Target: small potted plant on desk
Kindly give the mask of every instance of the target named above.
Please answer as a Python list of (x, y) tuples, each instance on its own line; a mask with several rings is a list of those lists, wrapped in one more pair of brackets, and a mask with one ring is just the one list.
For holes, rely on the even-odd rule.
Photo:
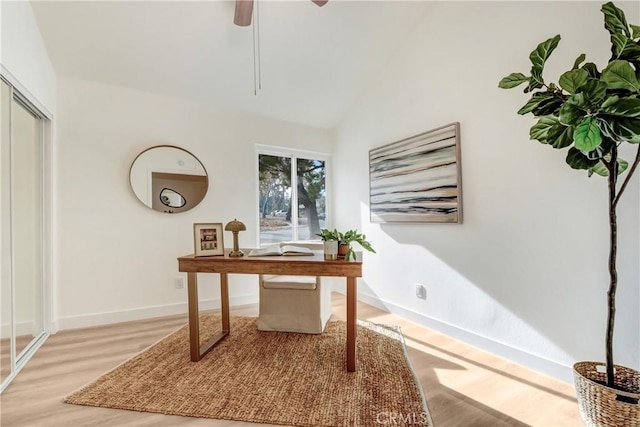
[(320, 237), (324, 244), (324, 249), (325, 259), (331, 260), (340, 259), (344, 259), (348, 260), (351, 258), (356, 259), (355, 253), (351, 247), (351, 243), (356, 242), (366, 250), (375, 253), (371, 243), (366, 240), (366, 236), (354, 229), (343, 233), (336, 230), (322, 229), (321, 233), (315, 234)]
[(356, 259), (356, 255), (351, 245), (354, 242), (358, 243), (362, 248), (370, 252), (375, 253), (371, 243), (366, 240), (366, 236), (355, 229), (349, 230), (343, 233), (341, 232), (338, 233), (338, 259), (343, 259), (348, 260), (351, 258), (355, 260)]
[(332, 230), (326, 229), (321, 229), (321, 232), (317, 234), (323, 242), (324, 250), (324, 256), (325, 260), (336, 260), (338, 253), (338, 247), (339, 233), (336, 229)]

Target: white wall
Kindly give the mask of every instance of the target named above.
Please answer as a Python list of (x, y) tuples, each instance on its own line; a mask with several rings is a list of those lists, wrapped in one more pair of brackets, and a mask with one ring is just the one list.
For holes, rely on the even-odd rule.
[[(175, 290), (174, 277), (178, 276), (176, 258), (193, 252), (193, 222), (227, 222), (237, 217), (246, 224), (247, 230), (239, 235), (240, 246), (251, 247), (257, 243), (257, 183), (255, 143), (325, 152), (330, 151), (333, 139), (328, 131), (204, 106), (177, 99), (96, 83), (61, 79), (59, 83), (59, 147), (58, 151), (59, 257), (60, 282), (59, 287), (59, 327), (66, 328), (186, 311), (186, 289)], [(153, 211), (138, 201), (129, 186), (129, 167), (136, 156), (144, 149), (157, 144), (175, 145), (186, 149), (200, 159), (209, 174), (210, 182), (208, 194), (200, 205), (185, 213), (171, 215)], [(231, 276), (230, 294), (232, 302), (237, 304), (257, 302), (257, 279), (252, 276)], [(219, 297), (218, 275), (200, 275), (200, 297), (208, 307), (216, 304)], [(225, 246), (232, 246), (232, 233), (224, 232)]]
[[(362, 298), (477, 345), (570, 382), (570, 367), (575, 360), (604, 360), (604, 335), (607, 285), (608, 227), (605, 180), (570, 169), (564, 162), (565, 154), (529, 140), (528, 131), (534, 120), (515, 113), (529, 99), (519, 90), (498, 90), (498, 80), (512, 72), (528, 72), (531, 66), (527, 57), (539, 42), (560, 33), (563, 39), (548, 64), (545, 77), (553, 82), (582, 53), (602, 68), (609, 56), (609, 41), (598, 2), (438, 2), (431, 10), (361, 99), (337, 129), (334, 153), (337, 225), (341, 228), (360, 227), (373, 242), (378, 254), (365, 254), (365, 275), (360, 289)], [(368, 150), (454, 121), (461, 122), (464, 223), (460, 225), (426, 224), (370, 224), (368, 209)], [(636, 179), (620, 205), (619, 286), (615, 352), (616, 362), (638, 369), (640, 364), (638, 328), (639, 279), (638, 274), (638, 187)], [(631, 23), (638, 23), (639, 3), (621, 3)], [(427, 300), (415, 298), (415, 284), (427, 287)]]
[(1, 1), (0, 6), (1, 37), (0, 46), (0, 63), (22, 85), (21, 89), (31, 96), (31, 101), (36, 100), (36, 106), (53, 114), (55, 110), (56, 90), (56, 76), (38, 27), (30, 3), (26, 1)]

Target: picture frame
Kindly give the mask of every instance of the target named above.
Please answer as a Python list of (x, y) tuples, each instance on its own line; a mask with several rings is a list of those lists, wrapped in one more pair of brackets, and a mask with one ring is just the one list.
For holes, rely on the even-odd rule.
[(194, 231), (194, 256), (224, 256), (223, 227), (223, 223), (194, 223), (193, 227)]
[(454, 122), (417, 135), (369, 150), (370, 196), (370, 218), (372, 222), (401, 222), (462, 223), (462, 187), (460, 155), (460, 122)]

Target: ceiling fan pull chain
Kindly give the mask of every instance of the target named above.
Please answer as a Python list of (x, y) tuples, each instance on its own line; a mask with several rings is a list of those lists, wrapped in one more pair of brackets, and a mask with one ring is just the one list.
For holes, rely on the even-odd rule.
[(256, 69), (257, 64), (256, 57), (256, 27), (255, 22), (254, 20), (254, 25), (252, 26), (253, 42), (253, 67), (254, 89), (254, 96), (257, 96)]
[(260, 36), (259, 13), (259, 1), (257, 0), (255, 2), (255, 16), (253, 20), (254, 24), (252, 27), (253, 35), (253, 50), (254, 72), (254, 96), (257, 96), (257, 91), (261, 89), (261, 67), (260, 44)]
[(261, 90), (261, 61), (260, 38), (260, 21), (259, 4), (259, 0), (256, 0), (256, 18), (255, 22), (257, 26), (257, 47), (258, 69), (258, 89)]
[[(252, 27), (253, 41), (253, 67), (254, 89), (254, 96), (257, 96), (257, 91), (262, 90), (261, 83), (261, 61), (259, 11), (259, 0), (236, 0), (235, 7), (234, 23), (239, 26), (246, 26), (251, 25), (252, 19), (254, 23)], [(326, 4), (329, 0), (310, 0), (320, 7)], [(255, 3), (255, 11), (254, 8), (254, 1)]]

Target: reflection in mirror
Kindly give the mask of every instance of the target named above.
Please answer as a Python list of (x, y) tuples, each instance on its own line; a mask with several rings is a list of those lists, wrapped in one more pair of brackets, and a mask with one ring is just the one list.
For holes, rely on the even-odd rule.
[(131, 166), (130, 173), (130, 183), (133, 191), (140, 201), (148, 207), (160, 212), (171, 213), (177, 213), (187, 211), (198, 205), (206, 195), (208, 188), (208, 178), (207, 173), (203, 165), (193, 154), (179, 147), (164, 145), (149, 148), (138, 155)]
[(161, 203), (165, 205), (165, 206), (177, 208), (183, 207), (186, 203), (185, 199), (182, 195), (177, 192), (173, 190), (168, 188), (164, 188), (160, 193), (160, 199)]
[(44, 331), (42, 313), (43, 302), (42, 273), (42, 227), (43, 221), (42, 217), (43, 207), (42, 171), (41, 120), (35, 116), (24, 106), (14, 99), (12, 109), (12, 185), (17, 191), (12, 192), (12, 206), (13, 212), (12, 221), (14, 300), (14, 321), (16, 360), (20, 359), (22, 353), (32, 341)]

